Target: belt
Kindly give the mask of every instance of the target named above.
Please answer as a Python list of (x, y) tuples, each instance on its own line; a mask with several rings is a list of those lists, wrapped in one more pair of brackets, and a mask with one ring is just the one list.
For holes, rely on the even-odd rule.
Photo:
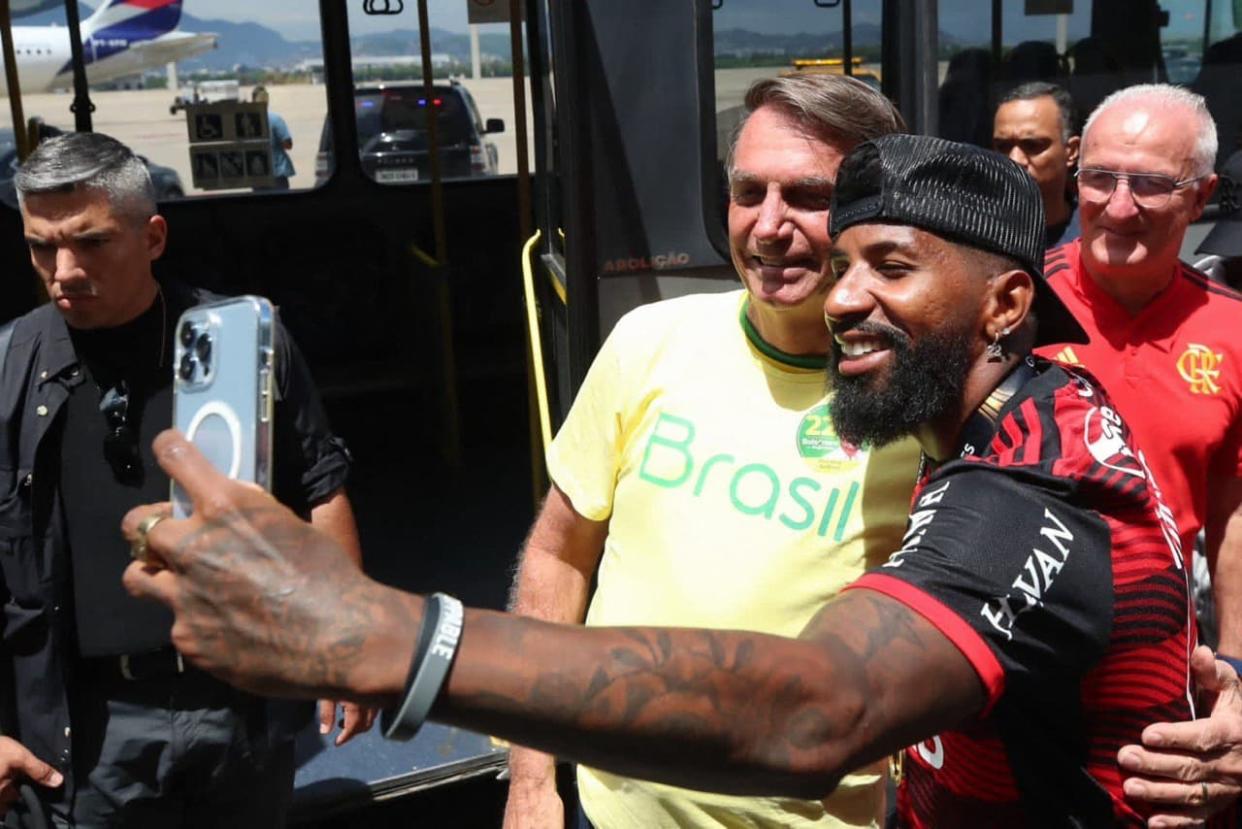
[(174, 677), (185, 673), (188, 667), (181, 654), (172, 647), (167, 647), (155, 651), (115, 656), (87, 658), (83, 661), (91, 668), (116, 676), (128, 681), (142, 681)]

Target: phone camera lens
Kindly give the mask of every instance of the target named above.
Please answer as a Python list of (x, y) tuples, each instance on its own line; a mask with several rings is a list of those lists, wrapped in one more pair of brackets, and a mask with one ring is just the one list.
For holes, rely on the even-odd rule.
[(181, 327), (179, 334), (181, 345), (186, 348), (190, 347), (197, 335), (197, 331), (193, 323), (187, 321)]
[(178, 372), (181, 379), (188, 382), (194, 377), (196, 362), (192, 354), (187, 353), (183, 355), (178, 368)]
[(195, 351), (202, 362), (207, 363), (210, 359), (212, 348), (212, 340), (209, 334), (203, 332), (197, 339), (195, 343)]

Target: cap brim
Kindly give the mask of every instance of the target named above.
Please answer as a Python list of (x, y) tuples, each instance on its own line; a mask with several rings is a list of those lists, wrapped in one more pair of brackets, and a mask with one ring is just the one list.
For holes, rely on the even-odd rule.
[(1042, 276), (1036, 278), (1036, 291), (1033, 309), (1037, 319), (1038, 326), (1035, 346), (1063, 343), (1073, 343), (1084, 344), (1089, 342), (1089, 337), (1085, 330)]

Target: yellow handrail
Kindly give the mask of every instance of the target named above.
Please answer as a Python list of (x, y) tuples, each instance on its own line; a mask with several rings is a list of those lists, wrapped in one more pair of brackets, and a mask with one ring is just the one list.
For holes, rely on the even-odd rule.
[(543, 358), (542, 340), (538, 320), (538, 310), (536, 302), (534, 277), (531, 255), (541, 236), (541, 230), (536, 230), (523, 246), (522, 259), (523, 282), (528, 326), (528, 342), (530, 349), (534, 380), (544, 457), (552, 439), (550, 414)]

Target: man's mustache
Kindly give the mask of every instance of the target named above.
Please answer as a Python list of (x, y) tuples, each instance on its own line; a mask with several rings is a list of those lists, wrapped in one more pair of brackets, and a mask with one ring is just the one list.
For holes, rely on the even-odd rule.
[(64, 298), (93, 297), (98, 296), (98, 291), (94, 284), (89, 282), (85, 283), (71, 285), (63, 284), (59, 285), (59, 295)]
[(882, 339), (899, 349), (910, 346), (911, 338), (904, 332), (894, 327), (876, 322), (863, 321), (853, 324), (831, 326), (832, 340), (832, 346), (835, 352), (840, 353), (841, 345), (834, 337), (851, 333)]

